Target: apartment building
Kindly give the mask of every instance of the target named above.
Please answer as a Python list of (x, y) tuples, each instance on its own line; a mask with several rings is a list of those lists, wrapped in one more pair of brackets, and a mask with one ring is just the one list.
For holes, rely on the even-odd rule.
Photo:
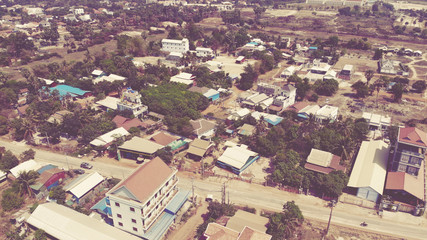
[(145, 235), (153, 224), (161, 217), (166, 214), (164, 211), (166, 207), (177, 194), (178, 190), (177, 186), (178, 178), (175, 176), (177, 171), (170, 168), (158, 157), (139, 167), (128, 177), (123, 180), (107, 193), (107, 204), (111, 209), (111, 216), (113, 220), (113, 225), (118, 228), (133, 234), (146, 238)]

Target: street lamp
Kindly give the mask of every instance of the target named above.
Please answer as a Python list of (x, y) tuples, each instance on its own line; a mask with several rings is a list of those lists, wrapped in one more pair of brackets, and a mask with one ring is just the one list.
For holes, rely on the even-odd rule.
[(332, 200), (329, 204), (329, 205), (331, 209), (328, 223), (326, 231), (325, 236), (327, 236), (329, 229), (332, 216), (333, 209), (335, 206), (337, 202), (336, 200)]

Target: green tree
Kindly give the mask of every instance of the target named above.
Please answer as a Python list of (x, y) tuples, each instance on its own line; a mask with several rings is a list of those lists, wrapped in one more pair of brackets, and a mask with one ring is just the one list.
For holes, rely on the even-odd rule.
[(373, 58), (374, 60), (378, 60), (382, 58), (383, 54), (383, 50), (379, 49), (375, 49), (375, 50)]
[(272, 240), (278, 240), (287, 239), (292, 236), (294, 231), (295, 231), (296, 227), (300, 226), (304, 219), (304, 218), (299, 208), (294, 201), (290, 202), (284, 204), (282, 213), (275, 213), (270, 215), (268, 224), (267, 233), (272, 235)]
[(247, 90), (251, 88), (256, 81), (258, 77), (258, 73), (257, 72), (252, 65), (248, 64), (244, 69), (244, 73), (241, 74), (241, 78), (239, 84), (239, 88), (243, 90)]
[(368, 86), (370, 81), (374, 75), (374, 71), (372, 70), (367, 70), (364, 75), (365, 75), (365, 77), (367, 81), (367, 84)]
[(342, 190), (347, 186), (348, 181), (348, 177), (344, 172), (340, 171), (333, 171), (323, 177), (323, 181), (321, 184), (321, 189), (323, 193), (327, 196), (336, 198), (340, 196), (342, 194)]
[(296, 85), (295, 85), (297, 89), (296, 92), (297, 97), (301, 100), (303, 100), (305, 97), (308, 91), (310, 90), (311, 86), (308, 79), (306, 78), (302, 79), (302, 80), (299, 78), (296, 83)]
[(338, 82), (334, 79), (327, 79), (325, 80), (318, 80), (314, 83), (313, 87), (316, 93), (320, 95), (328, 96), (332, 96), (338, 89)]
[(34, 159), (36, 152), (32, 149), (28, 149), (30, 150), (27, 150), (21, 153), (19, 157), (22, 162), (32, 159)]
[(1, 202), (2, 209), (5, 211), (10, 211), (14, 209), (19, 209), (23, 205), (24, 201), (23, 197), (19, 196), (19, 194), (15, 192), (14, 192), (12, 188), (8, 188), (10, 189), (7, 189), (3, 192)]
[(1, 156), (0, 161), (0, 170), (7, 172), (8, 171), (19, 164), (19, 161), (17, 157), (9, 150), (8, 150)]
[(34, 233), (34, 239), (32, 240), (47, 240), (47, 235), (45, 231), (41, 229), (37, 229)]
[(17, 185), (19, 194), (22, 196), (28, 194), (29, 197), (32, 197), (33, 195), (32, 189), (29, 187), (35, 183), (39, 175), (38, 173), (32, 170), (30, 171), (26, 171), (20, 172), (19, 177), (16, 179), (15, 184)]
[(8, 133), (9, 132), (8, 119), (6, 117), (2, 116), (0, 116), (0, 135), (4, 135)]
[(425, 81), (423, 80), (419, 80), (415, 82), (412, 86), (412, 88), (416, 90), (416, 91), (420, 93), (424, 92), (424, 91), (427, 87), (427, 85)]
[(352, 90), (356, 90), (356, 96), (360, 98), (363, 98), (369, 95), (369, 89), (368, 85), (362, 82), (363, 81), (359, 81), (355, 83), (351, 86), (354, 89)]
[(392, 87), (391, 91), (393, 95), (393, 98), (395, 102), (400, 102), (401, 99), (403, 95), (404, 89), (403, 84), (401, 83), (397, 83)]
[(52, 187), (49, 192), (49, 198), (57, 201), (58, 204), (64, 204), (65, 202), (66, 197), (66, 193), (61, 186), (54, 186), (56, 187)]

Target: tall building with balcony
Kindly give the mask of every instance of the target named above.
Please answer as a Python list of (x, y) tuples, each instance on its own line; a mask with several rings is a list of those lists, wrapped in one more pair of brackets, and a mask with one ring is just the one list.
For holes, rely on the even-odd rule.
[(418, 176), (420, 169), (425, 158), (427, 147), (427, 134), (419, 129), (414, 127), (409, 127), (405, 128), (400, 128), (398, 134), (398, 139), (394, 151), (394, 155), (391, 167), (391, 171), (398, 172), (404, 172), (414, 176)]
[(178, 178), (175, 176), (177, 171), (170, 168), (158, 157), (139, 167), (129, 176), (123, 180), (107, 193), (107, 205), (111, 210), (110, 216), (115, 227), (146, 239), (159, 239), (173, 221), (176, 213), (185, 201), (188, 194), (180, 197), (180, 193), (177, 188)]
[(124, 110), (128, 110), (132, 111), (133, 115), (136, 117), (138, 117), (142, 115), (146, 112), (148, 111), (148, 107), (142, 104), (141, 101), (141, 94), (137, 91), (127, 88), (127, 89), (123, 91), (120, 101), (117, 102), (117, 110), (124, 111)]
[(414, 127), (399, 128), (397, 143), (395, 145), (393, 156), (389, 165), (384, 194), (392, 197), (392, 199), (400, 204), (408, 204), (414, 207), (419, 208), (425, 206), (425, 191), (425, 156), (427, 148), (427, 134), (419, 129)]

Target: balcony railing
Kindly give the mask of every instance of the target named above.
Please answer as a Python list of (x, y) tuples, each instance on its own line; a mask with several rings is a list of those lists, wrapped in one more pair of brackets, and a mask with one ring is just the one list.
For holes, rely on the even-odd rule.
[(159, 213), (163, 212), (166, 207), (168, 204), (170, 199), (172, 199), (178, 193), (178, 189), (175, 190), (170, 192), (171, 193), (168, 197), (164, 199), (163, 204), (160, 204), (158, 209), (152, 212), (151, 220), (144, 222), (146, 223), (144, 227), (146, 231), (151, 225), (158, 217), (157, 215), (161, 215)]
[(162, 190), (163, 194), (162, 192), (161, 197), (160, 196), (155, 199), (150, 199), (151, 202), (153, 202), (148, 208), (148, 210), (145, 210), (144, 213), (145, 213), (143, 216), (144, 218), (150, 214), (157, 204), (157, 203), (162, 201), (162, 200), (166, 198), (167, 193), (177, 184), (178, 180), (176, 177), (175, 180), (168, 185), (168, 187)]

